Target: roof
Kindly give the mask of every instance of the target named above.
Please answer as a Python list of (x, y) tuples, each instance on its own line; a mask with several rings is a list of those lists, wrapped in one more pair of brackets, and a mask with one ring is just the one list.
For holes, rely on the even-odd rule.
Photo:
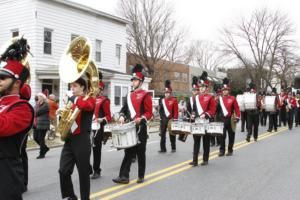
[[(70, 7), (74, 8), (91, 13), (111, 20), (116, 21), (120, 23), (126, 24), (130, 23), (130, 21), (126, 19), (120, 18), (122, 17), (115, 16), (93, 8), (68, 0), (50, 0), (50, 1), (65, 5)], [(44, 1), (42, 0), (41, 0), (39, 1)]]

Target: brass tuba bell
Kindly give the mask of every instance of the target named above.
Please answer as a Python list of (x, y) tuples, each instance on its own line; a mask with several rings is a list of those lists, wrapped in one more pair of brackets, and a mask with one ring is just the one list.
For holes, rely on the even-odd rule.
[[(71, 41), (71, 42), (66, 49), (61, 59), (59, 66), (59, 74), (62, 81), (66, 83), (71, 83), (75, 81), (81, 77), (86, 77), (88, 84), (88, 92), (84, 99), (85, 100), (90, 97), (95, 95), (98, 88), (99, 79), (98, 74), (98, 70), (94, 62), (90, 59), (91, 47), (90, 43), (87, 38), (80, 36)], [(60, 119), (58, 125), (57, 130), (60, 134), (63, 141), (67, 138), (70, 132), (71, 127), (73, 124), (80, 111), (77, 107), (72, 111), (72, 102), (69, 101), (64, 108), (61, 113)]]

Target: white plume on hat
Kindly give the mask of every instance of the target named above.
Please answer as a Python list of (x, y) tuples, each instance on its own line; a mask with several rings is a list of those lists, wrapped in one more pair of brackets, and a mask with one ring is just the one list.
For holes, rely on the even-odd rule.
[(47, 99), (46, 95), (44, 93), (40, 92), (36, 95), (43, 97), (41, 98), (46, 99)]

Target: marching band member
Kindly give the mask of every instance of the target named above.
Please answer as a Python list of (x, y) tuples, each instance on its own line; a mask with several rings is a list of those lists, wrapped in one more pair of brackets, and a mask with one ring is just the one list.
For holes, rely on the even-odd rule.
[(1, 61), (6, 62), (6, 65), (0, 69), (0, 175), (1, 179), (0, 184), (0, 189), (1, 199), (10, 200), (22, 200), (22, 194), (26, 189), (24, 185), (24, 176), (21, 158), (23, 156), (21, 152), (26, 135), (32, 126), (34, 117), (34, 110), (27, 100), (21, 99), (20, 95), (20, 90), (29, 76), (30, 72), (21, 62), (26, 57), (29, 52), (29, 46), (25, 38), (22, 38), (17, 40), (7, 48), (5, 52), (1, 56)]
[(233, 153), (233, 149), (235, 137), (235, 132), (232, 127), (231, 122), (232, 115), (235, 113), (236, 119), (235, 117), (235, 122), (238, 122), (240, 118), (240, 112), (238, 104), (234, 96), (229, 95), (230, 92), (229, 79), (225, 78), (223, 80), (223, 84), (222, 91), (223, 95), (219, 97), (219, 105), (222, 115), (223, 123), (224, 121), (223, 135), (221, 138), (221, 143), (219, 152), (219, 156), (224, 156), (225, 152), (225, 148), (226, 132), (228, 132), (229, 141), (228, 144), (228, 149), (227, 156), (231, 156)]
[[(258, 135), (259, 117), (259, 111), (261, 107), (261, 103), (257, 97), (257, 102), (256, 104), (257, 108), (252, 110), (247, 110), (247, 117), (248, 131), (246, 139), (247, 142), (250, 142), (250, 138), (253, 132), (254, 141), (257, 141)], [(256, 94), (255, 85), (252, 83), (249, 84), (250, 89), (250, 93), (255, 94)]]
[[(165, 83), (165, 98), (162, 99), (160, 103), (160, 107), (159, 111), (161, 120), (160, 123), (160, 134), (161, 138), (160, 143), (160, 148), (159, 153), (164, 153), (167, 151), (166, 148), (166, 134), (167, 128), (171, 126), (170, 125), (172, 119), (174, 120), (178, 120), (178, 105), (176, 97), (172, 97), (172, 92), (171, 83), (168, 79)], [(176, 135), (173, 135), (170, 129), (170, 127), (169, 130), (168, 129), (171, 145), (172, 151), (170, 152), (176, 152)]]
[[(214, 86), (215, 96), (214, 96), (216, 104), (217, 106), (219, 103), (219, 98), (222, 94), (222, 86), (219, 84), (215, 84)], [(211, 139), (211, 146), (215, 146), (213, 145), (219, 146), (220, 144), (220, 137), (217, 136), (213, 136), (212, 134)], [(218, 112), (218, 107), (216, 107), (216, 112), (214, 120), (215, 122), (219, 122), (222, 121), (222, 113), (220, 112)]]
[[(193, 109), (195, 103), (195, 99), (196, 97), (199, 93), (199, 88), (198, 79), (195, 75), (192, 79), (192, 96), (188, 99), (187, 104), (187, 110), (186, 119), (187, 121), (192, 123), (195, 122), (195, 113)], [(178, 140), (185, 142), (188, 135), (180, 134), (178, 138)]]
[[(207, 79), (208, 74), (205, 70), (201, 75), (200, 80), (200, 94), (196, 96), (196, 100), (193, 108), (195, 113), (195, 117), (197, 118), (206, 119), (211, 119), (215, 116), (216, 106), (215, 101), (213, 96), (207, 93), (208, 91), (208, 87), (209, 83)], [(193, 155), (193, 161), (188, 164), (195, 166), (199, 165), (198, 164), (198, 156), (200, 148), (201, 137), (203, 138), (203, 161), (200, 165), (206, 165), (208, 164), (210, 149), (210, 135), (206, 134), (202, 137), (203, 136), (197, 135), (199, 136), (193, 136), (194, 140)]]
[(90, 138), (91, 126), (93, 114), (95, 107), (96, 101), (94, 97), (88, 97), (86, 100), (85, 97), (88, 91), (88, 85), (87, 81), (83, 76), (78, 79), (70, 84), (70, 88), (72, 92), (73, 96), (68, 99), (73, 103), (72, 110), (73, 110), (77, 107), (81, 110), (74, 123), (71, 128), (69, 137), (66, 140), (62, 149), (60, 160), (59, 174), (60, 176), (60, 183), (62, 198), (68, 198), (68, 200), (77, 200), (77, 196), (75, 195), (71, 178), (74, 168), (75, 163), (79, 174), (80, 190), (80, 195), (82, 200), (89, 200), (90, 190), (90, 175), (92, 171), (90, 164), (91, 144)]
[(127, 95), (127, 99), (121, 109), (120, 113), (120, 117), (119, 122), (124, 123), (126, 119), (126, 121), (135, 121), (138, 135), (139, 142), (136, 146), (125, 149), (125, 153), (120, 170), (118, 178), (113, 179), (113, 182), (117, 183), (128, 184), (129, 182), (129, 175), (132, 159), (137, 155), (138, 165), (138, 176), (137, 183), (141, 183), (144, 182), (145, 169), (146, 165), (146, 146), (148, 137), (147, 132), (147, 121), (151, 119), (153, 115), (152, 112), (152, 99), (150, 94), (146, 91), (142, 89), (142, 85), (144, 81), (143, 68), (142, 64), (137, 64), (132, 71), (132, 76), (131, 80), (133, 89), (134, 90)]
[(264, 103), (266, 94), (265, 92), (262, 92), (260, 96), (261, 107), (260, 114), (260, 122), (261, 126), (266, 126), (266, 123), (268, 114), (265, 109), (265, 101)]
[(105, 96), (103, 94), (104, 89), (105, 85), (103, 81), (102, 80), (102, 74), (103, 73), (99, 72), (99, 88), (98, 92), (99, 92), (96, 99), (96, 104), (94, 114), (94, 120), (95, 122), (100, 124), (100, 129), (96, 130), (98, 131), (93, 130), (93, 170), (94, 172), (90, 179), (96, 179), (100, 177), (101, 173), (100, 162), (101, 164), (101, 157), (102, 145), (104, 134), (104, 125), (108, 124), (111, 120), (110, 104), (110, 100)]
[(279, 96), (279, 102), (280, 106), (279, 113), (279, 125), (277, 126), (281, 127), (281, 123), (283, 122), (283, 125), (286, 126), (286, 107), (287, 101), (286, 103), (287, 96), (284, 91), (285, 90), (282, 90)]
[(294, 112), (294, 111), (296, 107), (296, 101), (295, 97), (293, 97), (291, 90), (289, 93), (288, 91), (288, 96), (286, 101), (287, 103), (286, 108), (287, 118), (288, 126), (289, 130), (291, 130), (293, 126)]
[(275, 109), (274, 111), (269, 113), (269, 127), (267, 131), (269, 132), (273, 132), (272, 131), (274, 127), (274, 131), (277, 132), (277, 124), (278, 114), (279, 110), (278, 110), (280, 106), (280, 102), (279, 102), (277, 93), (276, 88), (272, 88), (272, 92), (271, 94), (272, 96), (276, 96), (275, 101)]
[(297, 90), (296, 96), (295, 100), (296, 98), (296, 102), (295, 117), (295, 126), (296, 128), (299, 124), (300, 126), (300, 90)]
[[(247, 115), (247, 111), (245, 110), (243, 111), (241, 111), (241, 132), (244, 132), (245, 131), (245, 127), (246, 125), (246, 130), (248, 130)], [(250, 88), (246, 88), (246, 93), (250, 92)]]

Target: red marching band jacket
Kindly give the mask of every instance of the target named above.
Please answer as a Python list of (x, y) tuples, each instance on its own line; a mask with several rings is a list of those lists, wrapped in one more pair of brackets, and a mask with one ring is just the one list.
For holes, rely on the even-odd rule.
[(228, 95), (226, 96), (220, 96), (219, 102), (221, 106), (222, 112), (224, 117), (231, 117), (234, 111), (236, 115), (236, 118), (240, 118), (240, 111), (236, 98), (233, 96)]
[(197, 114), (197, 116), (207, 115), (209, 118), (213, 118), (216, 112), (216, 102), (214, 96), (213, 96), (209, 94), (201, 94), (203, 95), (198, 95), (196, 98), (196, 103), (194, 107)]
[(288, 97), (284, 94), (279, 94), (281, 95), (278, 95), (279, 100), (278, 103), (279, 101), (279, 106), (280, 108), (284, 108), (285, 106), (285, 102), (287, 98)]
[(289, 97), (291, 98), (287, 98), (287, 104), (289, 108), (296, 108), (297, 107), (297, 103), (295, 98), (293, 97)]
[(110, 122), (112, 118), (111, 116), (110, 107), (110, 101), (107, 97), (103, 96), (100, 96), (96, 98), (96, 104), (94, 112), (95, 118), (96, 119), (100, 118), (104, 118), (106, 122), (106, 124)]
[(20, 157), (20, 149), (24, 140), (24, 138), (27, 133), (31, 128), (33, 123), (34, 113), (32, 106), (25, 100), (20, 99), (19, 95), (8, 95), (0, 98), (0, 158), (15, 157)]
[[(72, 106), (72, 110), (73, 110), (77, 107), (81, 110), (74, 123), (71, 128), (72, 135), (76, 135), (80, 134), (83, 129), (83, 131), (90, 130), (92, 120), (92, 116), (95, 108), (95, 105), (96, 101), (94, 97), (89, 97), (88, 99), (84, 100), (85, 96), (79, 96), (74, 100), (74, 104)], [(82, 126), (86, 126), (87, 127), (82, 127)], [(86, 115), (87, 113), (87, 116), (83, 116)]]
[(142, 118), (146, 120), (147, 121), (151, 119), (153, 115), (152, 110), (152, 98), (148, 92), (144, 90), (140, 89), (133, 91), (129, 94), (127, 96), (127, 100), (122, 108), (120, 112), (120, 115), (130, 119), (132, 121), (136, 119), (137, 118)]
[(175, 97), (171, 97), (169, 98), (163, 98), (161, 102), (160, 112), (161, 118), (164, 117), (170, 119), (178, 120), (178, 103), (176, 98)]

